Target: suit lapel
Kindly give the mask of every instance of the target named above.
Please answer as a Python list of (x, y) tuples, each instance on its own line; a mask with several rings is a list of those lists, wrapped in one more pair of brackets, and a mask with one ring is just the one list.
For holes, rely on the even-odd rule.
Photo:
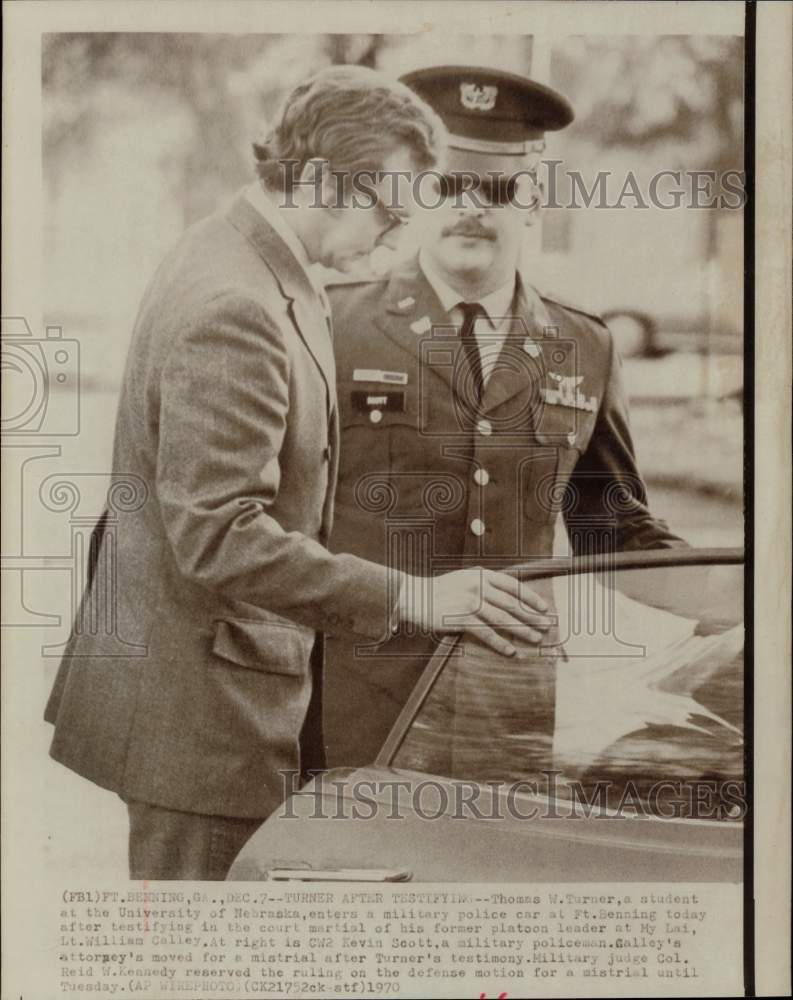
[(229, 208), (227, 216), (232, 225), (249, 241), (273, 275), (285, 302), (285, 309), (290, 321), (317, 365), (326, 385), (329, 408), (335, 399), (335, 365), (331, 338), (320, 298), (305, 270), (286, 242), (244, 195), (240, 193)]
[[(321, 305), (309, 299), (294, 297), (289, 307), (290, 317), (298, 333), (317, 364), (325, 380), (330, 399), (334, 399), (336, 379), (335, 364), (330, 331)], [(316, 293), (312, 291), (312, 295), (316, 299)]]

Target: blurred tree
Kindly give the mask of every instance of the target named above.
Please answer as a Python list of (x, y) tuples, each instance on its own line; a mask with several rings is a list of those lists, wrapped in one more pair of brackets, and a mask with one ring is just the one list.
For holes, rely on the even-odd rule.
[[(394, 40), (382, 35), (222, 35), (146, 33), (60, 33), (44, 35), (42, 62), (45, 121), (44, 135), (45, 153), (54, 159), (65, 145), (87, 141), (105, 114), (112, 118), (115, 103), (122, 111), (137, 99), (156, 113), (156, 99), (167, 98), (184, 106), (193, 120), (193, 144), (185, 163), (186, 215), (195, 216), (190, 204), (210, 177), (226, 188), (248, 176), (249, 129), (264, 126), (284, 92), (306, 74), (333, 62), (377, 66)], [(555, 82), (572, 98), (577, 110), (576, 132), (602, 145), (644, 149), (660, 143), (696, 154), (697, 163), (715, 169), (740, 168), (742, 157), (742, 38), (715, 36), (618, 37), (571, 37), (554, 46), (552, 71)]]
[[(51, 176), (56, 176), (60, 157), (76, 144), (86, 148), (104, 123), (125, 115), (157, 117), (165, 103), (183, 109), (189, 118), (191, 135), (186, 147), (176, 151), (180, 161), (178, 193), (186, 225), (215, 208), (218, 198), (251, 178), (250, 142), (264, 131), (283, 95), (304, 76), (332, 63), (355, 63), (374, 67), (385, 39), (380, 35), (225, 35), (145, 33), (60, 33), (43, 36), (42, 81), (44, 100), (44, 150)], [(175, 151), (164, 149), (163, 156), (173, 156)]]
[(697, 143), (706, 166), (740, 168), (743, 127), (743, 38), (729, 36), (668, 35), (659, 37), (571, 38), (555, 50), (553, 72), (575, 103), (580, 134), (596, 137), (604, 146), (645, 147), (660, 143)]
[[(88, 143), (105, 121), (124, 114), (157, 116), (163, 102), (181, 107), (189, 116), (192, 136), (182, 156), (180, 192), (185, 222), (190, 222), (216, 207), (218, 193), (232, 190), (251, 177), (249, 143), (254, 136), (244, 134), (250, 117), (240, 105), (240, 94), (253, 99), (240, 81), (269, 56), (276, 77), (279, 69), (278, 50), (284, 35), (225, 35), (129, 33), (60, 34), (45, 35), (42, 62), (45, 119), (44, 152), (50, 167), (57, 169), (59, 155), (75, 143)], [(279, 88), (273, 88), (259, 100), (271, 114)], [(286, 70), (282, 76), (288, 81), (291, 74)]]
[[(51, 165), (68, 144), (89, 142), (106, 121), (128, 114), (138, 117), (142, 103), (155, 118), (163, 101), (180, 104), (190, 114), (193, 139), (183, 159), (180, 195), (186, 220), (196, 216), (206, 198), (207, 187), (237, 183), (244, 172), (236, 128), (238, 117), (230, 112), (227, 86), (228, 68), (240, 42), (228, 36), (217, 36), (122, 33), (46, 35), (43, 56), (43, 87), (47, 114), (44, 136), (44, 151)], [(268, 44), (266, 39), (259, 39), (259, 46)]]
[[(554, 48), (552, 67), (553, 81), (570, 97), (576, 109), (575, 134), (600, 149), (612, 149), (650, 155), (666, 169), (705, 170), (716, 172), (716, 182), (707, 195), (717, 197), (725, 192), (720, 180), (727, 171), (743, 171), (744, 93), (743, 65), (744, 41), (740, 36), (677, 35), (667, 36), (569, 37)], [(705, 226), (705, 253), (712, 258), (718, 251), (720, 221), (729, 210), (708, 211)]]
[(743, 154), (743, 38), (730, 36), (682, 36), (580, 37), (567, 39), (555, 49), (552, 69), (556, 82), (571, 98), (577, 111), (577, 131), (605, 146), (641, 149), (661, 145), (693, 151), (699, 161), (688, 166), (716, 169), (741, 169)]
[(326, 36), (326, 50), (331, 64), (358, 64), (373, 68), (377, 67), (379, 57), (386, 44), (386, 37), (379, 34), (362, 35), (336, 34)]

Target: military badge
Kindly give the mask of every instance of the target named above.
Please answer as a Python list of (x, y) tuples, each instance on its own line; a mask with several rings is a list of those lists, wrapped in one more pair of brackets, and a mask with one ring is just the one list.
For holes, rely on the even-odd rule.
[(480, 85), (473, 83), (461, 83), (460, 88), (460, 97), (462, 105), (467, 109), (485, 112), (490, 111), (495, 107), (498, 89), (496, 86)]
[(585, 376), (566, 376), (549, 371), (549, 377), (558, 385), (554, 388), (543, 388), (541, 392), (544, 402), (553, 405), (567, 406), (596, 413), (598, 406), (598, 400), (596, 396), (587, 397), (582, 393), (579, 387)]

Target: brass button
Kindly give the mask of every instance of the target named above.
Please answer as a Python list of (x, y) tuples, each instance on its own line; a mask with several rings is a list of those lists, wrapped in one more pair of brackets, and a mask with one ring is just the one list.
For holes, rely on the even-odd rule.
[(473, 477), (476, 483), (480, 486), (486, 486), (490, 480), (489, 472), (483, 468), (477, 468)]
[(475, 536), (479, 537), (484, 534), (486, 529), (483, 521), (477, 518), (472, 521), (470, 525), (470, 529)]
[(482, 419), (478, 421), (476, 426), (478, 433), (484, 436), (490, 436), (492, 433), (492, 425), (490, 421), (485, 419)]
[(379, 423), (382, 419), (382, 411), (378, 409), (372, 409), (369, 414), (369, 418), (371, 422), (375, 424)]

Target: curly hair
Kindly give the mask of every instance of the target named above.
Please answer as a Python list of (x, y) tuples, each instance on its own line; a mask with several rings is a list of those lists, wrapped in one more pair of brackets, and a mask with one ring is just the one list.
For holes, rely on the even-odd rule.
[(285, 164), (293, 164), (291, 178), (298, 176), (309, 160), (326, 160), (332, 169), (349, 177), (357, 171), (381, 170), (386, 157), (400, 146), (405, 146), (412, 152), (418, 171), (436, 166), (446, 138), (445, 127), (435, 112), (407, 87), (373, 70), (361, 66), (337, 65), (322, 70), (299, 85), (288, 95), (266, 140), (253, 146), (257, 172), (264, 185), (272, 190), (283, 190), (287, 182)]

